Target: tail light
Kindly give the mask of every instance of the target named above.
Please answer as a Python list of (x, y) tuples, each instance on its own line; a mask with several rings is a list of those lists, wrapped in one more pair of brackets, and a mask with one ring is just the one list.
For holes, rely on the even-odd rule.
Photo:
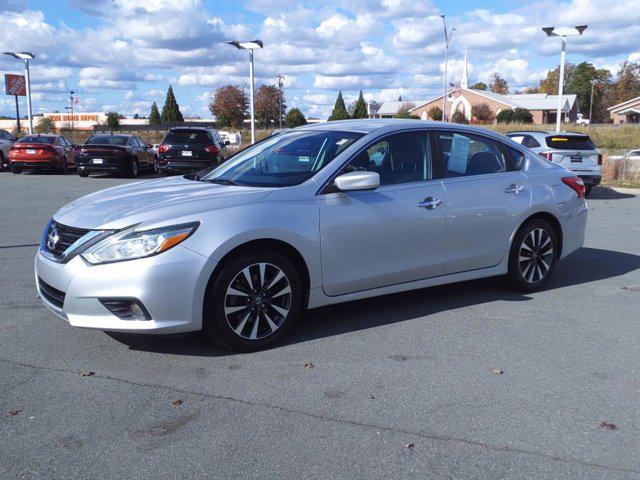
[(552, 161), (552, 153), (550, 152), (539, 152), (539, 155), (543, 158), (547, 160)]
[(579, 198), (585, 198), (585, 186), (583, 180), (577, 176), (572, 177), (563, 177), (562, 182), (564, 183), (576, 192)]
[(205, 147), (205, 151), (206, 151), (212, 155), (217, 155), (219, 152), (217, 146), (212, 144), (212, 145), (207, 146)]
[(162, 144), (158, 146), (158, 152), (161, 153), (166, 153), (169, 149), (170, 148), (169, 145), (163, 144)]
[(598, 165), (602, 165), (603, 160), (602, 153), (601, 155), (599, 152), (597, 161)]

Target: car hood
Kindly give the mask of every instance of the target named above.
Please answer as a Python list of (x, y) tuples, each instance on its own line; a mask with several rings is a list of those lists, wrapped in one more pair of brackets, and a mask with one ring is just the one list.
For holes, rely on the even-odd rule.
[(64, 225), (87, 229), (120, 229), (143, 222), (160, 221), (205, 211), (226, 208), (257, 201), (271, 193), (271, 189), (222, 185), (190, 180), (180, 177), (173, 177), (164, 179), (152, 180), (123, 185), (92, 193), (71, 202), (54, 214), (54, 220)]

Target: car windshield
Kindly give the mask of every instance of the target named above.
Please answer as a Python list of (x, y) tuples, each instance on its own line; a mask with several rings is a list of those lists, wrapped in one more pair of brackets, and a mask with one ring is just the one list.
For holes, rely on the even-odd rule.
[(121, 136), (105, 135), (100, 136), (95, 136), (88, 139), (85, 144), (89, 145), (93, 144), (106, 145), (126, 145), (128, 137)]
[(566, 135), (555, 135), (546, 138), (546, 143), (548, 147), (560, 150), (594, 150), (595, 147), (588, 136)]
[(302, 131), (286, 132), (271, 137), (241, 152), (201, 178), (202, 181), (229, 184), (264, 187), (285, 187), (299, 184), (310, 178), (332, 161), (335, 157), (364, 135), (361, 133), (337, 131)]
[(17, 141), (17, 143), (43, 144), (53, 144), (55, 140), (55, 137), (39, 136), (26, 136)]
[(167, 134), (163, 142), (164, 144), (173, 145), (210, 144), (211, 140), (205, 131), (199, 130), (170, 130)]

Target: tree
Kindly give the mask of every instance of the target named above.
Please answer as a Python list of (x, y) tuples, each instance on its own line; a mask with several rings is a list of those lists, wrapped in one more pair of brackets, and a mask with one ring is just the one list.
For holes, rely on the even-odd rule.
[(398, 102), (402, 102), (403, 101), (402, 96), (403, 95), (399, 95)]
[(640, 63), (625, 61), (620, 66), (617, 77), (617, 79), (613, 85), (613, 89), (611, 97), (612, 104), (618, 104), (633, 98), (640, 96)]
[(152, 104), (149, 117), (149, 125), (158, 125), (161, 123), (161, 119), (159, 111), (156, 103), (155, 100)]
[(411, 113), (411, 112), (415, 107), (414, 103), (408, 102), (404, 102), (397, 112), (395, 116), (396, 118), (405, 119), (419, 119), (420, 117)]
[(463, 124), (468, 124), (469, 122), (464, 113), (460, 111), (455, 111), (450, 120), (454, 123)]
[[(254, 101), (256, 120), (259, 125), (263, 125), (266, 130), (271, 122), (277, 124), (280, 114), (280, 96), (279, 89), (274, 86), (261, 85), (256, 91)], [(283, 97), (283, 111), (286, 111), (286, 105)]]
[(494, 72), (490, 78), (489, 87), (488, 85), (490, 91), (498, 94), (507, 95), (509, 92), (508, 84), (506, 80), (500, 76), (499, 72)]
[[(611, 80), (611, 73), (605, 69), (596, 69), (593, 64), (587, 62), (583, 62), (575, 66), (569, 79), (566, 88), (566, 92), (577, 95), (578, 110), (587, 115), (591, 109), (595, 113), (595, 117), (601, 119), (606, 115), (606, 108), (602, 103), (604, 91), (610, 86)], [(592, 109), (591, 100), (592, 82), (595, 82), (593, 90), (593, 107)]]
[(171, 85), (169, 85), (164, 105), (161, 116), (161, 122), (166, 123), (183, 122), (184, 119), (180, 111), (179, 106), (174, 95), (173, 90)]
[(472, 118), (474, 118), (481, 124), (487, 124), (492, 122), (495, 117), (493, 111), (488, 103), (483, 102), (472, 107)]
[(428, 113), (428, 117), (435, 121), (439, 121), (442, 120), (442, 110), (439, 106), (435, 106), (430, 109)]
[(513, 121), (513, 115), (514, 111), (510, 109), (504, 109), (506, 110), (501, 110), (497, 115), (496, 117), (497, 123), (501, 124), (512, 123)]
[(338, 95), (331, 115), (328, 119), (329, 121), (340, 120), (345, 120), (350, 118), (345, 105), (343, 97), (341, 91), (340, 91)]
[(488, 87), (486, 83), (480, 81), (478, 82), (477, 82), (470, 87), (471, 89), (480, 90), (488, 90)]
[(133, 117), (133, 119), (139, 119), (140, 117), (138, 113), (135, 113)]
[(55, 124), (51, 117), (43, 117), (39, 121), (35, 128), (36, 133), (48, 133), (55, 132)]
[(361, 90), (358, 98), (355, 104), (355, 108), (353, 113), (352, 118), (356, 119), (361, 118), (368, 118), (367, 105), (364, 99), (362, 90)]
[[(548, 71), (545, 79), (541, 80), (538, 89), (539, 93), (545, 93), (549, 95), (557, 95), (559, 87), (558, 81), (559, 77), (559, 66), (552, 70)], [(567, 62), (565, 65), (564, 80), (564, 85), (567, 85), (569, 77), (570, 78), (575, 67), (573, 64)]]
[(305, 117), (301, 111), (297, 108), (291, 108), (287, 114), (284, 121), (287, 128), (294, 128), (298, 126), (305, 125), (307, 122)]
[(120, 118), (119, 113), (111, 111), (113, 112), (108, 112), (106, 115), (106, 122), (109, 129), (113, 131), (118, 129), (120, 125)]
[(219, 125), (226, 126), (230, 126), (236, 128), (242, 128), (244, 119), (247, 115), (248, 106), (249, 102), (245, 91), (239, 87), (232, 85), (226, 85), (215, 90), (209, 108), (213, 115), (215, 115)]
[(512, 122), (517, 123), (522, 123), (529, 124), (533, 123), (533, 117), (531, 113), (527, 109), (521, 108), (516, 108), (513, 112)]

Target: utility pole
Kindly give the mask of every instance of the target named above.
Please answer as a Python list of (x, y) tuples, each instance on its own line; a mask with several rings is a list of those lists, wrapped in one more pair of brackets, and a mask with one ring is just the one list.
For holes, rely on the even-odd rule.
[(70, 136), (72, 141), (73, 139), (74, 125), (74, 112), (73, 108), (74, 98), (73, 96), (74, 92), (72, 89), (70, 92), (70, 102), (71, 122), (71, 131)]
[(279, 74), (275, 76), (278, 80), (279, 98), (279, 114), (278, 118), (279, 122), (279, 127), (281, 130), (282, 126), (282, 118), (283, 114), (282, 110), (283, 100), (282, 90), (283, 86), (283, 82), (285, 77)]
[(447, 29), (445, 14), (440, 14), (443, 21), (444, 30), (445, 48), (444, 80), (443, 82), (444, 88), (442, 106), (442, 116), (441, 120), (446, 122), (446, 107), (448, 87), (447, 81), (448, 65), (448, 55), (450, 40), (452, 35), (455, 30), (455, 26), (449, 33)]
[(597, 81), (598, 80), (594, 79), (590, 81), (591, 85), (590, 105), (589, 114), (589, 124), (593, 124), (592, 117), (593, 105), (594, 89), (595, 85)]

